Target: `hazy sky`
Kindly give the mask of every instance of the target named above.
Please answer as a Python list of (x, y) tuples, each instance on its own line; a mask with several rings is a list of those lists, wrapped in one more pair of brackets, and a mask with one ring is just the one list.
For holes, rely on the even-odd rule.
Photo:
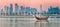
[(59, 6), (60, 6), (60, 0), (0, 0), (0, 8), (4, 6), (5, 5), (9, 5), (11, 2), (14, 6), (15, 3), (19, 3), (17, 4), (27, 6), (39, 8), (39, 5), (42, 4), (43, 9), (47, 10), (46, 9), (50, 6), (54, 6), (52, 7)]

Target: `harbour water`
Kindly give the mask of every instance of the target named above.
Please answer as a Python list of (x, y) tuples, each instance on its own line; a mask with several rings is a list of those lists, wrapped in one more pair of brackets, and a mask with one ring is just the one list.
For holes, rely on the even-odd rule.
[[(42, 22), (37, 20), (34, 18), (0, 18), (0, 27), (60, 27), (59, 24), (60, 26), (60, 21), (58, 20), (53, 20), (55, 21), (51, 20), (53, 21), (50, 20), (46, 21), (42, 20)], [(60, 18), (59, 17), (59, 19), (60, 19)]]

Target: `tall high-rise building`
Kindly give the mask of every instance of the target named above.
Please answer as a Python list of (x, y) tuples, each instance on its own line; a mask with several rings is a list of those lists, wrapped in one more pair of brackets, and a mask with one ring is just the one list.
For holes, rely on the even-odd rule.
[(31, 8), (31, 13), (35, 14), (39, 13), (38, 12), (36, 8)]
[(31, 11), (30, 7), (26, 7), (26, 12), (28, 13), (32, 12)]
[(10, 15), (14, 14), (13, 13), (13, 6), (14, 5), (10, 4)]
[(9, 7), (8, 6), (4, 6), (4, 10), (6, 11), (6, 15), (9, 14)]
[(16, 15), (19, 11), (19, 7), (17, 3), (15, 5), (15, 13)]
[(40, 4), (40, 13), (42, 13), (42, 4)]
[(30, 15), (31, 14), (31, 10), (30, 7), (26, 7), (25, 12), (26, 10), (26, 15)]
[(59, 14), (60, 10), (59, 11), (59, 7), (54, 7), (50, 6), (52, 7), (48, 8), (48, 13), (53, 14)]
[(20, 6), (20, 11), (19, 12), (20, 14), (24, 14), (25, 7), (24, 6)]
[(1, 11), (1, 15), (4, 15), (4, 12), (2, 8)]

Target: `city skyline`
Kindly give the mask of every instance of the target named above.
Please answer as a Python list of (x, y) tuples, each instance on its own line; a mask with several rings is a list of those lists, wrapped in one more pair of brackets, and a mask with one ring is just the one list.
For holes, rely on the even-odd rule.
[[(21, 5), (20, 7), (16, 2), (14, 6), (16, 7), (14, 7), (15, 9), (14, 11), (13, 8), (13, 4), (8, 5), (10, 6), (5, 5), (4, 8), (3, 7), (0, 11), (0, 14), (4, 15), (8, 15), (6, 14), (11, 15), (18, 15), (23, 14), (21, 15), (26, 14), (24, 15), (36, 14), (34, 15), (42, 13), (43, 14), (60, 14), (60, 9), (57, 5), (57, 7), (50, 6), (48, 9), (48, 11), (44, 10), (43, 10), (40, 12), (37, 10), (38, 8), (27, 6)], [(42, 9), (42, 5), (40, 5), (40, 9)]]
[[(16, 3), (14, 4), (15, 7), (13, 7), (13, 4), (11, 3), (9, 6), (6, 5), (3, 8), (0, 8), (7, 12), (7, 10), (9, 10), (9, 7), (14, 12), (15, 11), (17, 13), (18, 11), (20, 11), (24, 9), (24, 10), (27, 9), (27, 11), (29, 11), (29, 8), (31, 8), (31, 9), (36, 9), (38, 11), (37, 9), (39, 9), (34, 7), (30, 7), (30, 6), (24, 6), (24, 5), (21, 5), (22, 6), (18, 5), (18, 3)], [(57, 5), (56, 7), (50, 6), (48, 8), (50, 7), (55, 8), (57, 7), (60, 9)], [(40, 9), (42, 9), (42, 5), (40, 5)], [(42, 10), (42, 11), (46, 11), (46, 10)], [(23, 6), (23, 7), (22, 7)], [(21, 9), (22, 8), (22, 9)]]
[(14, 13), (14, 15), (18, 14), (29, 13), (30, 15), (31, 12), (34, 13), (38, 12), (37, 9), (29, 6), (30, 7), (26, 6), (26, 7), (22, 5), (20, 7), (17, 3), (14, 5), (15, 7), (14, 6), (15, 10), (13, 10), (13, 4), (8, 5), (10, 6), (5, 5), (4, 8), (3, 7), (0, 11), (0, 14), (6, 14), (13, 15)]

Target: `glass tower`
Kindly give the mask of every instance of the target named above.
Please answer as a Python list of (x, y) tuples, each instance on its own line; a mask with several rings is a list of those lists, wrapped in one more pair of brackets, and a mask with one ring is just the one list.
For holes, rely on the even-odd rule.
[(8, 6), (4, 6), (5, 12), (6, 10), (6, 15), (10, 14), (9, 13), (9, 7)]
[(15, 14), (19, 13), (18, 12), (18, 7), (19, 7), (17, 3), (15, 5)]
[(10, 15), (14, 14), (13, 13), (13, 6), (14, 5), (10, 4)]
[(19, 10), (20, 15), (23, 15), (24, 13), (25, 7), (24, 6), (20, 6), (20, 12)]
[(31, 10), (30, 7), (26, 7), (26, 15), (30, 15)]

